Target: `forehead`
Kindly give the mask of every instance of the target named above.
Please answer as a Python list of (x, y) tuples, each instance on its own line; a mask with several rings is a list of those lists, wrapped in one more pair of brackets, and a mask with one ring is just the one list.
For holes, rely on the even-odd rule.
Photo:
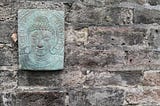
[(32, 36), (52, 36), (52, 33), (50, 31), (44, 30), (37, 30), (33, 31), (29, 34)]

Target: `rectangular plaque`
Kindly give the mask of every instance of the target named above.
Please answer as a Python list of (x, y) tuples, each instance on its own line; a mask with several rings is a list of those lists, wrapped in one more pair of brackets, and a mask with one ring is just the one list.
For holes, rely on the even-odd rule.
[(23, 70), (59, 70), (63, 69), (64, 65), (64, 13), (63, 11), (59, 11), (43, 9), (20, 9), (18, 12), (18, 36), (19, 56), (19, 68)]

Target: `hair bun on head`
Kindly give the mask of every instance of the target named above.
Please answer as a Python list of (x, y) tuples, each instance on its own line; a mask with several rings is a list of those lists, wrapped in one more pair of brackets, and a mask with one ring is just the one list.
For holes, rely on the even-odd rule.
[(36, 30), (46, 30), (52, 32), (53, 30), (51, 26), (49, 24), (48, 18), (44, 16), (39, 16), (35, 18), (33, 23), (28, 29), (28, 31), (29, 33)]

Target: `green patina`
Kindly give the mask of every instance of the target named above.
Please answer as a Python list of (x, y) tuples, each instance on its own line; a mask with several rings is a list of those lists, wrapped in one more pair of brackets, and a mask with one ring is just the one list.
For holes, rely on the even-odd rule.
[(20, 69), (25, 70), (59, 70), (63, 69), (64, 65), (64, 12), (62, 11), (49, 10), (41, 9), (22, 9), (18, 11), (18, 34), (19, 54), (19, 63)]

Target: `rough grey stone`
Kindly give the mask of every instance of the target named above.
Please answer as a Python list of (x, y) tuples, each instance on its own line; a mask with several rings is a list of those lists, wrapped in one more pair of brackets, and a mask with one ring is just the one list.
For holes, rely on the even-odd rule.
[(149, 59), (149, 64), (150, 70), (159, 70), (160, 68), (159, 61), (160, 63), (160, 55), (159, 51), (150, 50), (148, 53), (148, 55), (147, 55)]
[(123, 72), (125, 71), (113, 72), (102, 72), (94, 71), (92, 70), (91, 72), (86, 75), (86, 79), (85, 84), (87, 86), (105, 86), (112, 85), (127, 86), (134, 86), (142, 83), (142, 77), (143, 75), (141, 71), (136, 71), (130, 72), (132, 71), (127, 71)]
[(92, 25), (125, 25), (132, 24), (133, 22), (133, 10), (128, 8), (112, 7), (101, 7), (103, 8), (87, 7), (85, 6), (80, 3), (74, 3), (71, 8), (70, 12), (67, 16), (66, 21), (71, 23), (73, 24), (75, 28), (84, 27)]
[(15, 7), (13, 11), (12, 9), (12, 12), (15, 12), (19, 9), (28, 9), (26, 8), (31, 9), (36, 9), (34, 8), (43, 9), (49, 9), (60, 10), (64, 10), (64, 6), (63, 3), (56, 3), (53, 1), (46, 1), (48, 2), (40, 1), (32, 1), (28, 2), (30, 1), (27, 2), (13, 3), (13, 7)]
[(0, 93), (0, 106), (16, 106), (15, 103), (15, 97), (14, 93), (10, 92), (6, 92), (8, 93)]
[(115, 72), (115, 74), (120, 75), (122, 79), (122, 81), (126, 81), (126, 84), (129, 85), (136, 85), (141, 84), (142, 80), (143, 73), (141, 72), (143, 71), (137, 71), (133, 72), (129, 71), (127, 72)]
[(144, 0), (78, 0), (82, 2), (82, 4), (87, 6), (94, 7), (101, 7), (115, 5), (126, 2), (129, 3), (134, 3), (141, 4), (141, 5), (146, 3), (148, 1)]
[(143, 83), (144, 86), (159, 86), (160, 84), (160, 71), (154, 70), (150, 70), (152, 71), (148, 71), (144, 72)]
[(60, 77), (61, 71), (51, 72), (47, 72), (41, 71), (43, 72), (33, 71), (34, 72), (30, 71), (18, 71), (18, 85), (21, 86), (49, 86), (55, 88), (60, 87), (61, 83), (61, 79), (62, 80)]
[(160, 30), (157, 28), (153, 28), (155, 29), (150, 29), (150, 36), (148, 38), (149, 41), (148, 44), (151, 48), (158, 51), (160, 47), (160, 42), (159, 44), (160, 36)]
[(0, 10), (0, 19), (1, 21), (8, 20), (12, 20), (15, 18), (11, 15), (12, 9), (12, 3), (0, 2), (1, 7)]
[(88, 89), (78, 90), (80, 91), (76, 90), (71, 90), (69, 94), (70, 100), (70, 106), (111, 106), (122, 105), (124, 100), (124, 90), (115, 88), (105, 88), (97, 89), (99, 88), (94, 88), (92, 89)]
[(2, 94), (0, 94), (0, 106), (4, 106), (3, 103)]
[(34, 1), (18, 2), (11, 1), (9, 2), (3, 2), (1, 3), (2, 7), (3, 8), (0, 8), (1, 11), (0, 20), (9, 21), (17, 21), (17, 13), (18, 9), (49, 9), (60, 10), (64, 10), (64, 4), (62, 3), (56, 3), (53, 1), (46, 1), (48, 2), (40, 1)]
[(160, 18), (160, 11), (156, 9), (144, 8), (143, 9), (135, 10), (134, 15), (134, 23), (137, 24), (142, 24), (140, 23), (145, 24), (149, 24), (156, 23), (160, 24), (159, 22)]
[[(65, 63), (66, 66), (72, 66), (79, 65), (85, 67), (92, 68), (99, 67), (103, 67), (109, 65), (113, 65), (120, 64), (122, 65), (121, 61), (122, 62), (123, 60), (125, 55), (123, 54), (125, 53), (119, 53), (123, 51), (118, 51), (114, 52), (114, 51), (105, 52), (101, 51), (101, 52), (94, 50), (96, 51), (92, 50), (85, 50), (85, 51), (79, 47), (80, 48), (76, 48), (73, 46), (66, 46), (66, 50), (70, 52), (66, 54)], [(70, 48), (74, 48), (75, 49), (70, 49)], [(80, 54), (82, 55), (79, 55)]]
[(0, 55), (1, 53), (0, 58), (0, 66), (10, 66), (14, 64), (14, 60), (13, 62), (14, 57), (12, 53), (12, 49), (11, 51), (8, 47), (3, 47), (1, 48), (0, 49)]
[(12, 71), (14, 72), (5, 70), (4, 71), (0, 71), (0, 91), (14, 90), (17, 86), (17, 81), (16, 72)]
[(143, 28), (129, 27), (90, 27), (89, 29), (88, 42), (85, 46), (87, 49), (102, 50), (118, 49), (122, 49), (125, 50), (125, 48), (130, 48), (130, 49), (135, 46), (139, 47), (138, 48), (142, 47), (142, 48), (146, 46), (145, 42), (146, 42), (145, 40), (147, 29)]
[[(57, 2), (70, 3), (77, 1), (79, 0), (47, 0), (50, 1)], [(45, 1), (43, 0), (25, 0), (28, 1)]]
[[(114, 71), (118, 71), (129, 70), (127, 71), (134, 70), (147, 70), (149, 66), (148, 66), (150, 62), (149, 54), (149, 51), (143, 50), (132, 50), (132, 47), (131, 49), (121, 50), (115, 49), (106, 51), (94, 50), (85, 50), (80, 47), (75, 48), (75, 46), (68, 46), (70, 45), (66, 46), (66, 51), (65, 66), (79, 66), (88, 68), (92, 69), (97, 68), (104, 68), (105, 70)], [(75, 49), (70, 49), (73, 48)], [(80, 54), (82, 55), (79, 55)]]
[(0, 22), (0, 43), (7, 44), (5, 43), (9, 43), (10, 45), (11, 41), (11, 36), (14, 30), (14, 26), (15, 27), (13, 22)]
[(148, 0), (148, 3), (151, 5), (155, 6), (160, 4), (160, 1), (158, 0)]
[(150, 88), (152, 87), (148, 87), (144, 86), (146, 87), (140, 87), (136, 88), (138, 87), (134, 88), (129, 88), (126, 92), (126, 97), (127, 105), (143, 105), (141, 106), (145, 105), (144, 106), (148, 105), (151, 106), (155, 106), (159, 105), (159, 93), (160, 89), (158, 87), (156, 88), (157, 87)]
[(64, 102), (65, 97), (65, 93), (61, 92), (20, 92), (16, 94), (16, 106), (64, 106), (65, 104), (65, 100)]
[[(0, 106), (58, 106), (100, 106), (143, 105), (160, 105), (159, 94), (159, 79), (160, 59), (159, 48), (160, 44), (159, 29), (159, 11), (160, 13), (159, 7), (160, 3), (159, 0), (49, 0), (45, 1), (37, 0), (1, 0), (0, 3), (0, 67)], [(39, 72), (37, 71), (33, 72), (17, 70), (13, 65), (18, 65), (18, 57), (17, 42), (11, 42), (11, 35), (17, 33), (17, 13), (18, 9), (36, 9), (65, 10), (65, 23), (66, 27), (65, 42), (65, 66), (64, 70), (56, 72)], [(63, 92), (62, 89), (67, 91), (67, 93)], [(52, 91), (56, 89), (58, 91)]]
[(67, 88), (73, 88), (74, 86), (74, 88), (78, 87), (82, 87), (83, 86), (86, 79), (86, 74), (85, 74), (87, 70), (86, 68), (72, 67), (66, 67), (64, 71), (61, 75), (62, 82), (60, 83), (62, 83), (62, 87)]

